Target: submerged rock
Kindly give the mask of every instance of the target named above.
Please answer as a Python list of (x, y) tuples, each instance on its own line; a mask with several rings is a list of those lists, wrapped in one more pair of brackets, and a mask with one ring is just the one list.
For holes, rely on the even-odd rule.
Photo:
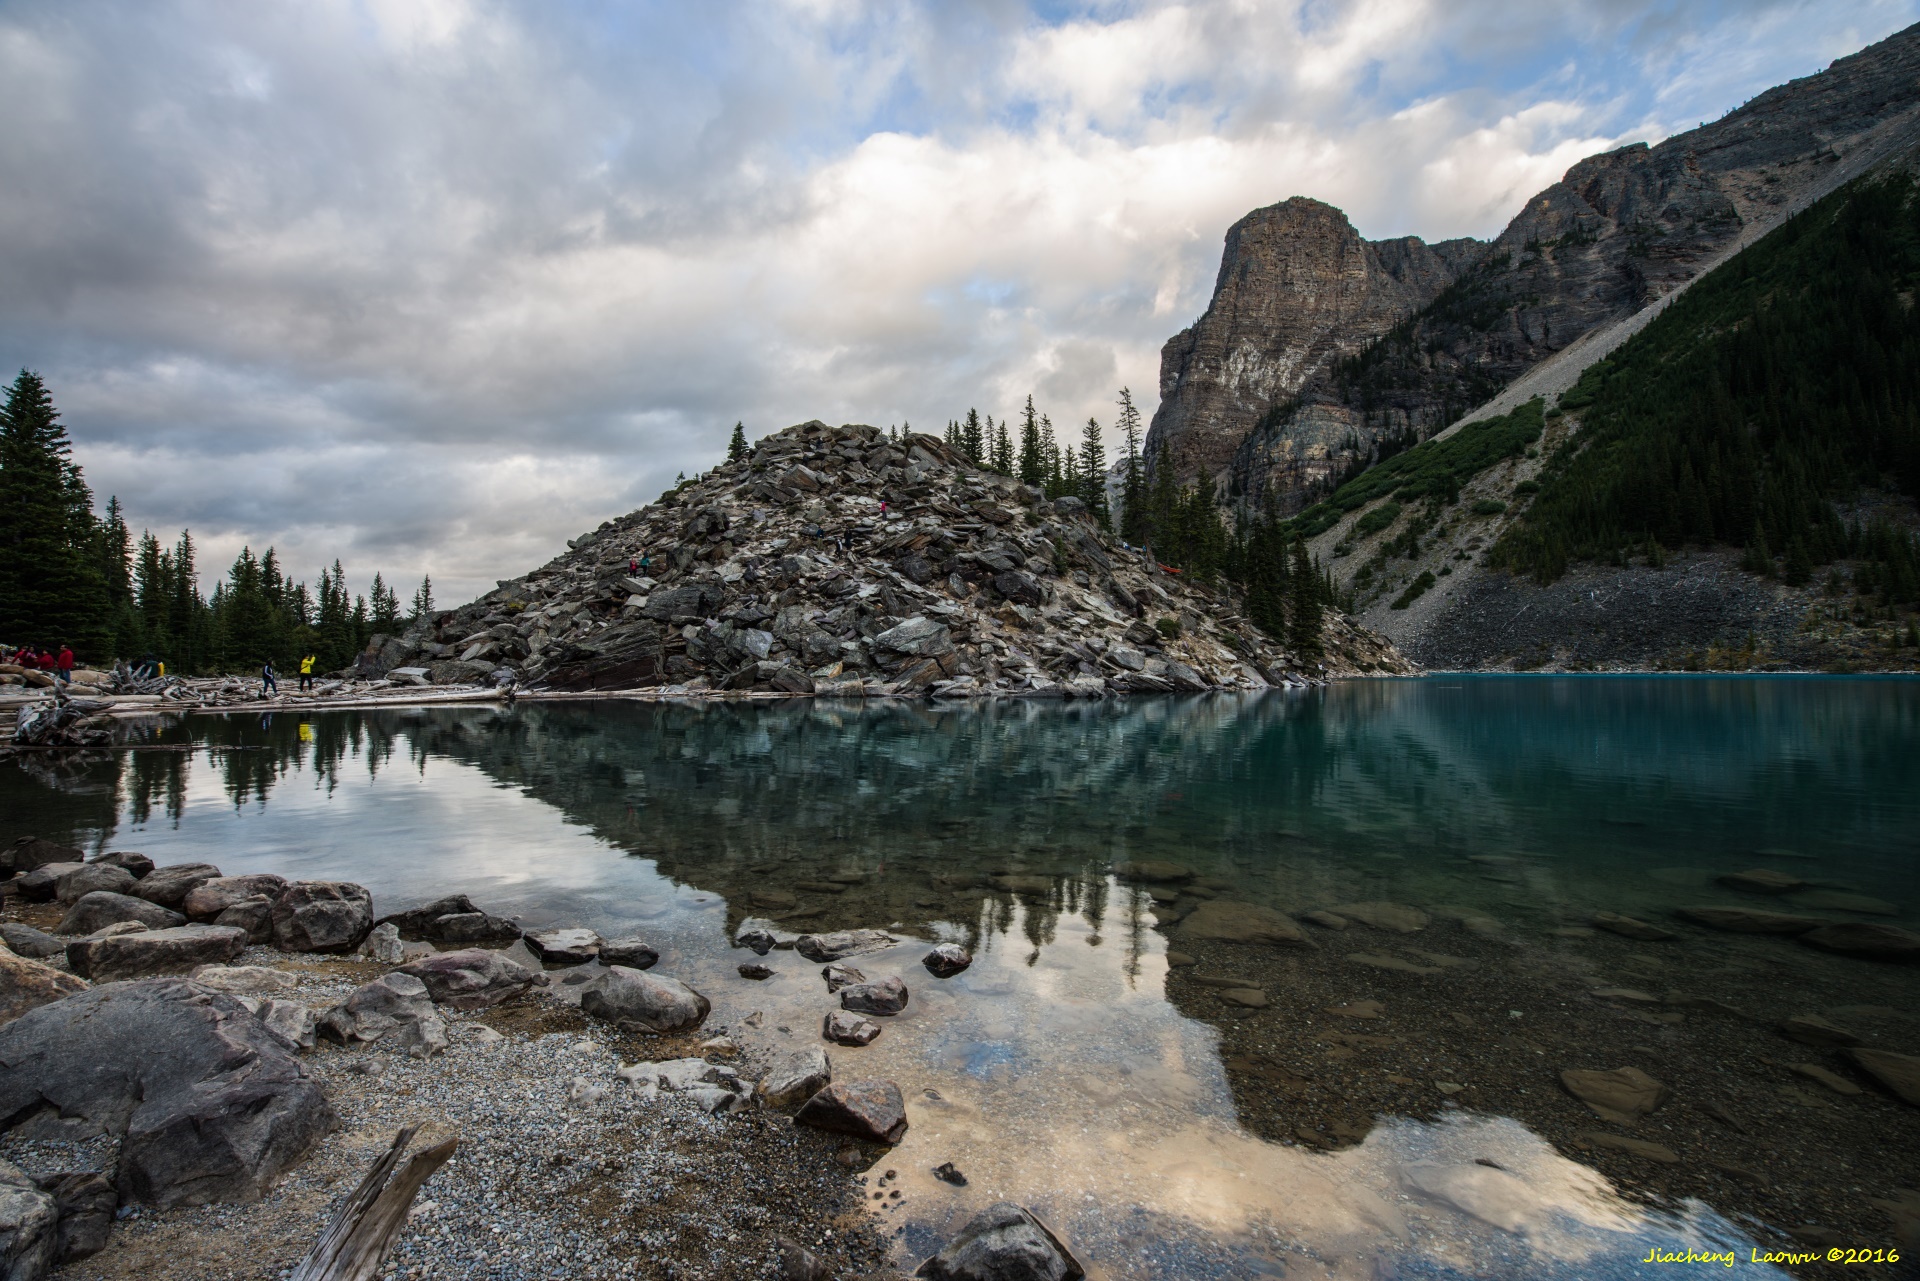
[(1598, 912), (1591, 920), (1595, 927), (1625, 937), (1643, 941), (1669, 941), (1681, 937), (1674, 931), (1627, 916), (1610, 912)]
[(795, 1123), (878, 1143), (898, 1144), (908, 1129), (903, 1097), (897, 1085), (889, 1081), (868, 1080), (829, 1084), (810, 1097), (795, 1116)]
[(1853, 1062), (1898, 1098), (1911, 1105), (1920, 1107), (1920, 1057), (1887, 1051), (1855, 1047), (1846, 1052)]
[(844, 1009), (828, 1012), (823, 1023), (823, 1035), (825, 1039), (840, 1044), (859, 1047), (869, 1044), (881, 1034), (881, 1026)]
[(1677, 915), (1710, 928), (1732, 932), (1792, 936), (1806, 933), (1829, 923), (1823, 919), (1737, 906), (1700, 905), (1676, 909)]
[(957, 943), (939, 944), (922, 959), (923, 966), (937, 978), (949, 978), (969, 968), (973, 959), (966, 949)]
[(658, 963), (659, 957), (657, 950), (643, 939), (632, 935), (602, 942), (597, 953), (598, 962), (603, 965), (620, 965), (639, 970), (649, 969)]
[(1564, 1087), (1605, 1121), (1629, 1127), (1659, 1107), (1669, 1094), (1666, 1086), (1639, 1069), (1630, 1066), (1611, 1070), (1565, 1070), (1560, 1073)]
[(843, 1010), (885, 1016), (898, 1015), (908, 1005), (909, 993), (903, 981), (894, 975), (874, 982), (849, 984), (839, 990)]
[(1882, 923), (1843, 922), (1822, 926), (1802, 934), (1799, 941), (1807, 945), (1835, 953), (1891, 962), (1920, 962), (1920, 934)]
[(590, 963), (597, 958), (603, 941), (595, 931), (582, 928), (564, 928), (524, 934), (524, 942), (544, 963), (570, 966)]
[(1742, 872), (1716, 877), (1718, 884), (1747, 892), (1772, 895), (1788, 893), (1806, 887), (1808, 883), (1803, 879), (1769, 869), (1754, 869)]
[(817, 935), (804, 935), (795, 940), (793, 947), (802, 956), (817, 963), (841, 960), (847, 957), (883, 950), (894, 945), (898, 940), (882, 931), (871, 929), (858, 929)]
[(831, 1063), (826, 1051), (818, 1047), (809, 1047), (785, 1055), (776, 1061), (759, 1083), (758, 1094), (765, 1106), (780, 1109), (797, 1107), (832, 1082)]
[(1375, 929), (1399, 933), (1412, 933), (1425, 929), (1431, 919), (1426, 913), (1407, 905), (1384, 901), (1367, 901), (1334, 906), (1330, 910), (1335, 915), (1360, 922)]
[(923, 1262), (913, 1275), (931, 1281), (1076, 1281), (1087, 1276), (1083, 1267), (1060, 1238), (1028, 1209), (1011, 1202), (998, 1202), (971, 1218), (944, 1250)]
[(1259, 905), (1217, 899), (1202, 902), (1180, 922), (1179, 930), (1183, 936), (1194, 939), (1280, 946), (1314, 947), (1295, 921), (1277, 910)]

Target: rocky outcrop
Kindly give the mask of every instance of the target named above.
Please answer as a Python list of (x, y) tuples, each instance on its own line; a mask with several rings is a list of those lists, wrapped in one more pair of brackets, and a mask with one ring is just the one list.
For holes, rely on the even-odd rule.
[(1414, 237), (1381, 242), (1365, 242), (1340, 210), (1311, 198), (1297, 197), (1250, 213), (1229, 229), (1211, 304), (1200, 320), (1168, 341), (1162, 351), (1159, 406), (1148, 434), (1147, 454), (1157, 462), (1163, 449), (1184, 482), (1206, 477), (1224, 489), (1242, 442), (1274, 407), (1286, 405), (1313, 382), (1434, 300), (1486, 248), (1480, 241), (1458, 240), (1431, 246)]
[(896, 442), (876, 428), (809, 423), (761, 439), (745, 459), (728, 463), (577, 540), (568, 554), (421, 628), (417, 639), (492, 664), (500, 681), (563, 690), (658, 688), (852, 696), (996, 696), (1096, 698), (1118, 693), (1258, 689), (1356, 670), (1402, 670), (1398, 656), (1337, 614), (1326, 619), (1323, 659), (1303, 660), (1246, 622), (1235, 599), (1174, 574), (1112, 540), (1076, 501), (1048, 502), (1038, 490), (975, 468), (936, 438), (914, 434)]
[[(1322, 488), (1402, 442), (1432, 435), (1555, 353), (1666, 296), (1825, 186), (1851, 155), (1920, 128), (1920, 26), (1913, 27), (1807, 78), (1768, 90), (1720, 120), (1651, 147), (1641, 143), (1584, 160), (1532, 199), (1485, 250), (1455, 242), (1428, 249), (1438, 266), (1413, 249), (1396, 273), (1383, 258), (1378, 272), (1338, 212), (1298, 199), (1254, 214), (1230, 231), (1213, 302), (1202, 321), (1169, 342), (1162, 357), (1162, 395), (1148, 443), (1168, 446), (1183, 481), (1226, 473), (1228, 489), (1284, 515), (1299, 511)], [(1394, 303), (1419, 299), (1383, 324)]]

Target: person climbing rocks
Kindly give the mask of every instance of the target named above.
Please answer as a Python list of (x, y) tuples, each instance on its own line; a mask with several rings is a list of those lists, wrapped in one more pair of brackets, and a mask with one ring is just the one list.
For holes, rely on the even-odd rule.
[(261, 671), (262, 685), (261, 696), (264, 697), (270, 692), (277, 695), (277, 681), (273, 666), (270, 659), (263, 663)]
[(317, 660), (317, 656), (311, 654), (300, 659), (300, 690), (305, 691), (311, 690), (314, 682), (313, 669)]

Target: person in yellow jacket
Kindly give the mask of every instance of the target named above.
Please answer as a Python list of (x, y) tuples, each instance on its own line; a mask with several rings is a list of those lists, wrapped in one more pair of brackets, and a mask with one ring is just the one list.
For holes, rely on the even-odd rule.
[(300, 688), (303, 692), (313, 689), (313, 670), (317, 660), (315, 655), (309, 655), (302, 658), (299, 665), (300, 677)]

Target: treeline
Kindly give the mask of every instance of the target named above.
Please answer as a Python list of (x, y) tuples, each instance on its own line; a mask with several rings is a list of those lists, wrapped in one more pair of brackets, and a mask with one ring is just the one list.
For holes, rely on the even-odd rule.
[(1638, 553), (1657, 563), (1664, 550), (1691, 544), (1742, 547), (1747, 568), (1795, 583), (1809, 582), (1819, 567), (1844, 556), (1865, 561), (1856, 577), (1892, 602), (1920, 600), (1915, 564), (1920, 548), (1913, 534), (1881, 521), (1844, 521), (1837, 506), (1878, 485), (1920, 498), (1920, 321), (1913, 295), (1920, 278), (1920, 201), (1911, 175), (1853, 182), (1762, 239), (1698, 284), (1612, 357), (1594, 366), (1559, 404), (1583, 422), (1574, 446), (1551, 459), (1529, 512), (1493, 549), (1490, 560), (1551, 582), (1575, 559), (1623, 560)]
[[(1081, 432), (1080, 447), (1060, 445), (1049, 416), (1037, 412), (1030, 394), (1022, 411), (1017, 440), (1006, 419), (997, 422), (971, 408), (963, 418), (949, 421), (944, 434), (945, 443), (971, 460), (978, 468), (1017, 478), (1021, 483), (1040, 487), (1050, 499), (1073, 496), (1084, 502), (1104, 527), (1111, 529), (1111, 515), (1106, 486), (1106, 453), (1098, 420), (1090, 417)], [(1138, 413), (1132, 409), (1130, 394), (1122, 389), (1122, 428), (1138, 435)]]
[(168, 547), (149, 531), (134, 539), (116, 497), (109, 500), (104, 518), (94, 515), (92, 497), (46, 386), (36, 374), (23, 370), (14, 381), (0, 410), (0, 642), (54, 648), (70, 644), (85, 665), (156, 658), (174, 675), (252, 670), (267, 660), (291, 672), (309, 654), (322, 672), (348, 666), (373, 633), (396, 630), (433, 608), (430, 579), (422, 582), (404, 614), (396, 594), (376, 573), (370, 597), (350, 594), (339, 560), (321, 572), (316, 590), (287, 576), (270, 547), (262, 557), (245, 548), (208, 598), (200, 589), (196, 546), (189, 530)]

